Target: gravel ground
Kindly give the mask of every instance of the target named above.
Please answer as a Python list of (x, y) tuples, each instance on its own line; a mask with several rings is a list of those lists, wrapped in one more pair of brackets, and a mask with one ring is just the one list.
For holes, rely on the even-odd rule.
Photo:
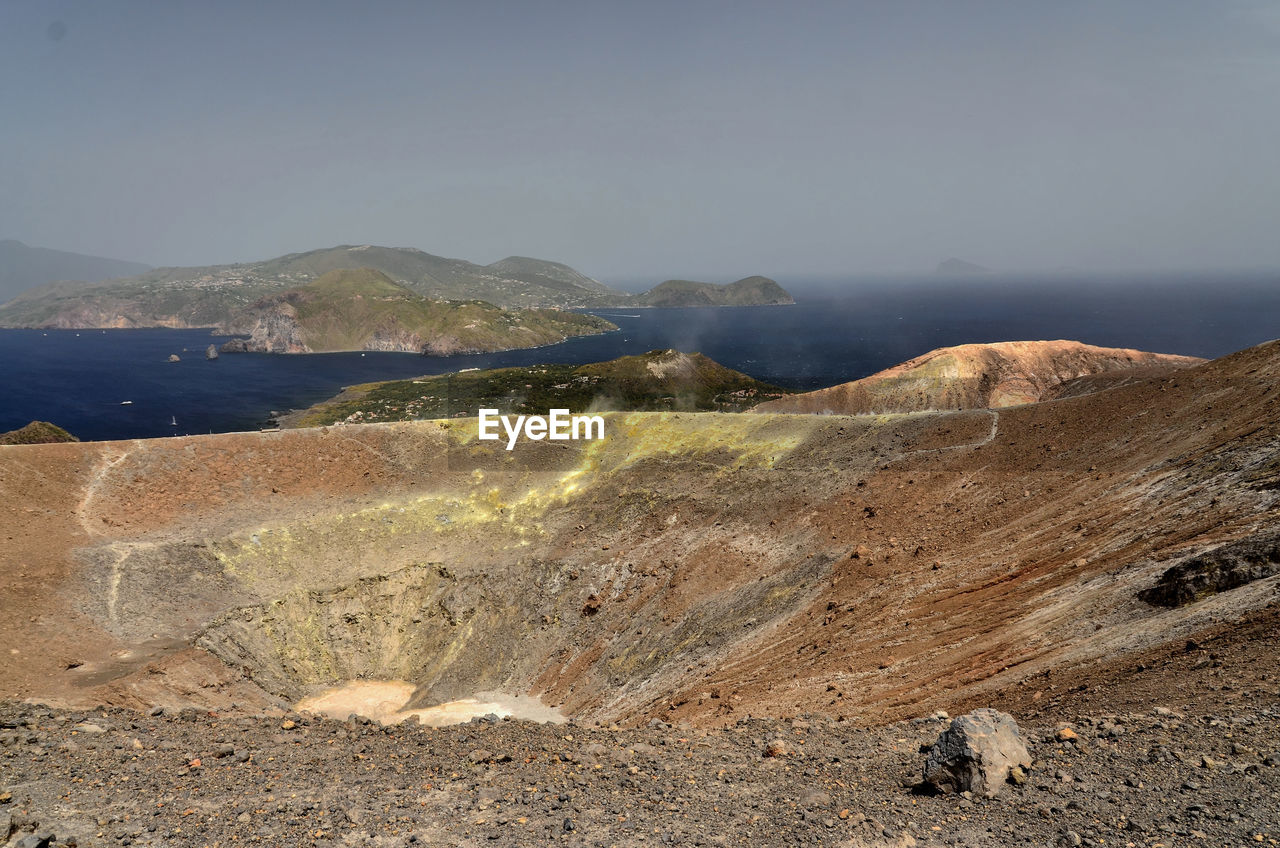
[(52, 832), (58, 845), (564, 845), (1076, 845), (1147, 846), (1276, 844), (1280, 842), (1280, 699), (1262, 689), (1251, 702), (1219, 715), (1185, 715), (1166, 708), (1021, 728), (1035, 762), (1022, 785), (1008, 784), (996, 799), (930, 794), (918, 786), (924, 753), (948, 723), (942, 715), (865, 729), (823, 718), (743, 721), (727, 730), (697, 730), (663, 725), (626, 729), (480, 720), (445, 728), (377, 725), (362, 719), (339, 721), (304, 715), (235, 718), (187, 709), (177, 714), (146, 715), (114, 708), (75, 713), (16, 703), (0, 706), (0, 831), (25, 848)]

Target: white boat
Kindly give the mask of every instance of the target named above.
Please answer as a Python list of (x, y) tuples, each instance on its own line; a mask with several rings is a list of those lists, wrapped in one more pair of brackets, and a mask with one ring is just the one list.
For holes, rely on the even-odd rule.
[(131, 400), (125, 400), (120, 402), (120, 405), (129, 405), (133, 403)]
[(172, 416), (171, 425), (176, 427), (178, 423), (176, 420), (176, 416)]

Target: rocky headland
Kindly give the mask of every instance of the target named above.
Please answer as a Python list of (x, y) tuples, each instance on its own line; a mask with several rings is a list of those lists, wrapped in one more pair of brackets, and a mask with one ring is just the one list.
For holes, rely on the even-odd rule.
[(361, 350), (413, 352), (440, 355), (534, 347), (561, 341), (572, 336), (605, 332), (616, 328), (613, 324), (595, 316), (559, 310), (539, 309), (504, 310), (480, 301), (437, 301), (421, 297), (373, 268), (331, 271), (310, 284), (261, 299), (231, 318), (232, 327), (248, 333), (248, 338), (231, 340), (222, 346), (222, 352), (308, 353)]

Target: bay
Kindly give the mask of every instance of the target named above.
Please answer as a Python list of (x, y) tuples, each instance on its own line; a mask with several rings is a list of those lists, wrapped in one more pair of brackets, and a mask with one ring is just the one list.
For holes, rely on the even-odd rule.
[(619, 331), (536, 349), (446, 357), (377, 352), (299, 355), (225, 354), (212, 361), (204, 359), (206, 345), (226, 340), (199, 329), (81, 330), (0, 330), (0, 432), (34, 420), (50, 420), (86, 440), (122, 439), (247, 430), (263, 427), (274, 412), (309, 406), (353, 384), (479, 368), (591, 362), (663, 348), (701, 352), (727, 366), (787, 388), (805, 390), (857, 379), (940, 346), (1009, 340), (1070, 339), (1095, 344), (1214, 358), (1280, 336), (1280, 277), (1273, 273), (1195, 274), (1000, 276), (961, 278), (874, 277), (782, 280), (799, 301), (790, 307), (592, 310), (619, 325)]

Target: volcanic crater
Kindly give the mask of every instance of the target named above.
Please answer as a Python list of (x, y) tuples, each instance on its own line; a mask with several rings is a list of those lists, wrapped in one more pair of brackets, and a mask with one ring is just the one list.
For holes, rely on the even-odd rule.
[(602, 442), (522, 442), (513, 452), (477, 439), (474, 419), (102, 443), (31, 445), (0, 449), (4, 543), (0, 580), (3, 696), (84, 708), (97, 705), (254, 710), (289, 707), (358, 681), (399, 686), (405, 700), (386, 714), (498, 698), (575, 720), (638, 725), (655, 718), (718, 727), (745, 717), (818, 713), (870, 724), (1053, 688), (1065, 677), (1100, 670), (1277, 603), (1274, 570), (1178, 606), (1148, 603), (1139, 597), (1181, 562), (1265, 533), (1277, 517), (1280, 346), (1273, 342), (1226, 358), (1088, 394), (1003, 409), (883, 415), (609, 413)]

